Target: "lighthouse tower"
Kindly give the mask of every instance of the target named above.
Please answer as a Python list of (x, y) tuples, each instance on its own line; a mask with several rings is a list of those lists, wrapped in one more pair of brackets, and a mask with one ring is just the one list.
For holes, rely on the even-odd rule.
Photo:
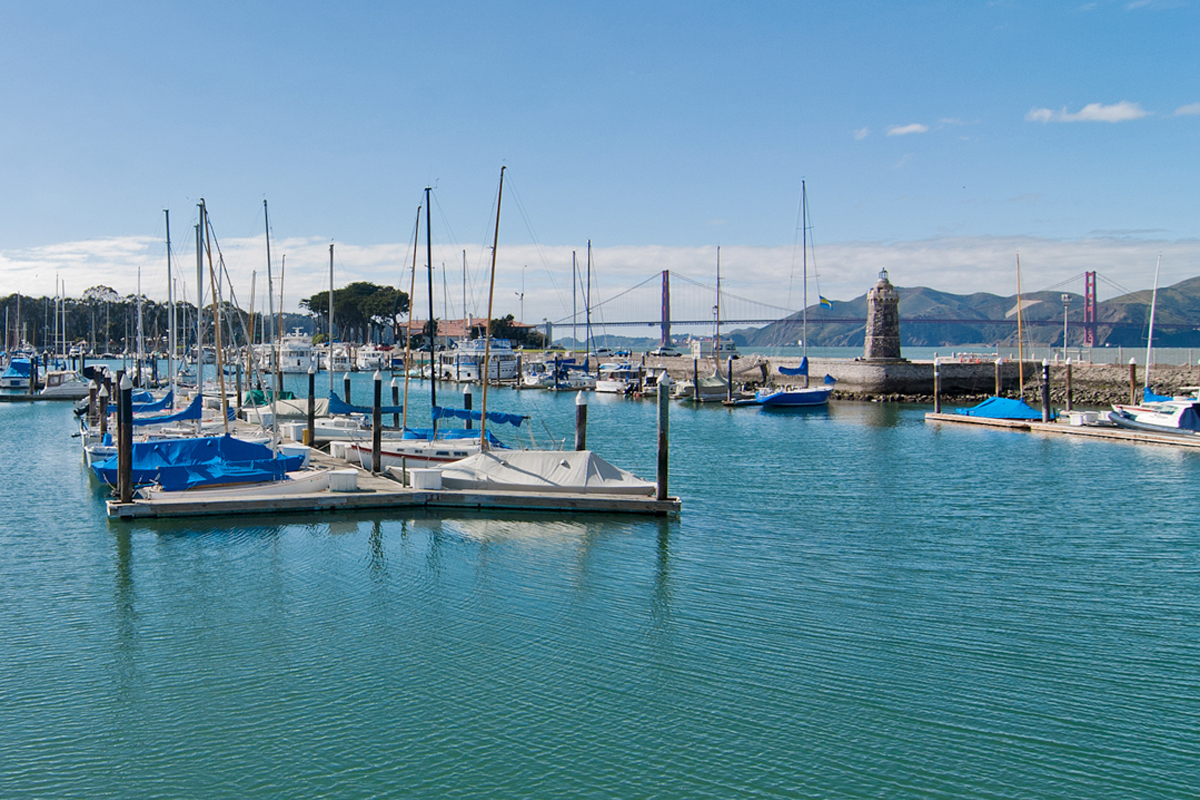
[(886, 269), (881, 269), (877, 283), (868, 291), (868, 314), (867, 318), (864, 356), (867, 361), (887, 360), (892, 361), (902, 360), (901, 354), (898, 307), (899, 301), (899, 293), (889, 281)]

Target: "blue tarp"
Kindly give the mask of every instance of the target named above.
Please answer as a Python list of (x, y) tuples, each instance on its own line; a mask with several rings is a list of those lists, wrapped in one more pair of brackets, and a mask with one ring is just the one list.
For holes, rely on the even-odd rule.
[(808, 361), (807, 357), (803, 357), (800, 366), (795, 368), (783, 367), (784, 366), (779, 367), (779, 371), (782, 375), (791, 376), (795, 376), (808, 375), (809, 369)]
[[(1042, 417), (1042, 412), (1033, 408), (1021, 400), (996, 397), (991, 397), (973, 408), (967, 409), (957, 408), (955, 413), (968, 416), (996, 419), (1035, 420), (1041, 421)], [(1055, 416), (1052, 412), (1051, 419)]]
[[(349, 404), (335, 394), (330, 394), (328, 409), (330, 415), (343, 415), (358, 414), (373, 415), (373, 408)], [(386, 414), (398, 414), (403, 413), (403, 406), (381, 406), (381, 413)]]
[(173, 414), (133, 418), (134, 427), (182, 421), (192, 421), (201, 419), (203, 408), (203, 395), (197, 395), (189, 406), (183, 410)]
[(158, 412), (172, 407), (174, 399), (173, 392), (169, 391), (166, 395), (159, 400), (150, 402), (132, 402), (132, 409), (134, 414), (143, 413)]
[(1160, 402), (1174, 399), (1172, 396), (1166, 396), (1157, 394), (1148, 387), (1144, 387), (1143, 394), (1143, 402)]
[[(134, 485), (160, 484), (166, 491), (177, 491), (200, 486), (281, 480), (286, 472), (301, 469), (304, 456), (276, 457), (270, 447), (225, 436), (137, 442), (133, 443), (132, 474)], [(116, 486), (118, 478), (118, 459), (114, 457), (92, 465), (98, 478)]]
[[(443, 429), (436, 432), (436, 440), (443, 440), (468, 439), (478, 438), (478, 431), (470, 429)], [(406, 428), (403, 435), (403, 439), (422, 440), (430, 440), (434, 438), (434, 430), (430, 428)], [(487, 439), (490, 446), (505, 448), (506, 446), (489, 430), (487, 434)]]
[(4, 373), (4, 377), (12, 377), (29, 378), (31, 370), (31, 363), (29, 359), (13, 358)]
[[(482, 416), (481, 411), (439, 407), (434, 406), (432, 410), (432, 419), (437, 420), (444, 417), (451, 418), (481, 420)], [(487, 416), (488, 421), (500, 424), (508, 424), (519, 427), (529, 417), (516, 414), (509, 414), (497, 412), (489, 412)]]

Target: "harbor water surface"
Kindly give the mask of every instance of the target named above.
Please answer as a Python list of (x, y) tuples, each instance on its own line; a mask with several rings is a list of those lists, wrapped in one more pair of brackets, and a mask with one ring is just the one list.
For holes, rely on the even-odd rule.
[[(925, 424), (923, 407), (835, 402), (828, 410), (793, 413), (674, 404), (671, 410), (671, 491), (684, 501), (679, 519), (544, 515), (373, 514), (111, 523), (81, 463), (69, 405), (0, 404), (0, 456), (7, 463), (0, 568), (0, 797), (174, 798), (591, 797), (1200, 798), (1200, 526), (1195, 521), (1200, 454), (1164, 448)], [(588, 445), (612, 462), (653, 479), (656, 453), (654, 403), (591, 396)], [(575, 395), (492, 390), (490, 408), (531, 414), (521, 439), (573, 436)], [(369, 402), (369, 375), (355, 376), (355, 402)], [(428, 420), (428, 389), (420, 386), (409, 400)], [(459, 389), (439, 386), (440, 402), (459, 406)]]

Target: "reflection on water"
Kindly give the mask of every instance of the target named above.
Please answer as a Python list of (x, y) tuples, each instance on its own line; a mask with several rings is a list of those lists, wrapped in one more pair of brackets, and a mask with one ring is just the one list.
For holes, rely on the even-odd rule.
[[(1200, 767), (1193, 740), (1200, 699), (1198, 536), (1190, 517), (1200, 453), (925, 425), (920, 406), (836, 403), (820, 413), (765, 413), (756, 409), (672, 406), (672, 486), (685, 503), (679, 519), (528, 513), (350, 513), (111, 523), (81, 470), (66, 415), (49, 408), (1, 411), (0, 458), (34, 460), (33, 471), (13, 470), (0, 579), (6, 628), (0, 643), (1, 780), (12, 796), (226, 797), (333, 796), (904, 796), (1077, 798), (1188, 796)], [(614, 399), (591, 408), (589, 442), (613, 462), (653, 476), (653, 405)], [(500, 410), (536, 409), (552, 432), (572, 430), (573, 396), (500, 392)], [(46, 447), (32, 454), (14, 431), (42, 431)], [(51, 473), (63, 476), (51, 494), (43, 483)]]

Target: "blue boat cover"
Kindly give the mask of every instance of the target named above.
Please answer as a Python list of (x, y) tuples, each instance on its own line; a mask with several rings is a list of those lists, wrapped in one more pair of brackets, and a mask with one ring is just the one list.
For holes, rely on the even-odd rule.
[(159, 400), (150, 402), (132, 402), (132, 409), (134, 414), (143, 413), (157, 412), (167, 409), (171, 407), (174, 399), (173, 392), (169, 391), (166, 395)]
[(142, 389), (135, 389), (131, 391), (131, 402), (135, 404), (153, 402), (154, 399), (152, 394), (148, 390)]
[[(1033, 408), (1023, 401), (1009, 398), (992, 397), (969, 409), (956, 408), (956, 413), (962, 415), (995, 419), (1032, 420), (1042, 420), (1042, 412)], [(1051, 419), (1056, 416), (1052, 412)]]
[(827, 385), (831, 385), (831, 386), (837, 382), (837, 380), (827, 373), (823, 382)]
[(1174, 399), (1172, 396), (1166, 396), (1157, 394), (1148, 387), (1144, 387), (1143, 394), (1143, 402), (1160, 402)]
[[(343, 415), (358, 414), (373, 415), (373, 408), (349, 404), (335, 394), (330, 394), (328, 408), (330, 415)], [(381, 413), (386, 414), (398, 414), (403, 413), (403, 406), (381, 406)]]
[[(443, 440), (468, 439), (478, 438), (478, 431), (470, 429), (444, 429), (436, 431), (436, 440)], [(434, 428), (406, 428), (403, 435), (403, 439), (418, 440), (434, 440)], [(487, 434), (488, 445), (501, 448), (507, 448), (489, 429)]]
[(29, 378), (31, 370), (31, 363), (29, 359), (25, 358), (13, 358), (4, 373), (4, 377), (16, 377)]
[(793, 376), (808, 375), (809, 367), (807, 357), (803, 357), (800, 365), (796, 368), (782, 367), (784, 366), (779, 367), (779, 372), (784, 375)]
[[(432, 417), (435, 421), (443, 417), (464, 419), (481, 420), (483, 415), (479, 411), (433, 406), (432, 411)], [(494, 412), (489, 412), (487, 416), (489, 422), (494, 422), (498, 424), (508, 424), (519, 427), (528, 417), (523, 415)]]
[[(224, 436), (137, 442), (133, 443), (132, 474), (134, 485), (158, 484), (168, 491), (177, 491), (201, 486), (282, 480), (286, 472), (301, 469), (304, 456), (277, 456), (268, 446)], [(111, 485), (116, 485), (118, 478), (118, 458), (114, 456), (104, 461), (95, 463), (92, 468), (98, 477)]]
[(203, 406), (203, 395), (197, 395), (189, 406), (183, 410), (173, 414), (133, 418), (134, 427), (156, 424), (184, 421), (200, 420), (202, 416)]

